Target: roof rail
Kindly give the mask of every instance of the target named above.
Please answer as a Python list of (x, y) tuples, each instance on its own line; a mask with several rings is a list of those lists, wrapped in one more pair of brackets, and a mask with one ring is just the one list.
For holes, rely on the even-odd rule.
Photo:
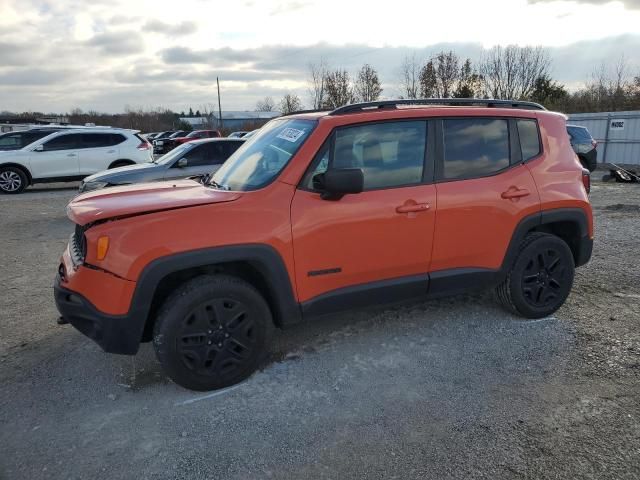
[(282, 113), (281, 117), (300, 114), (316, 113), (323, 112), (332, 112), (332, 110), (330, 109), (306, 109), (308, 110), (303, 110), (293, 111), (289, 113), (283, 114)]
[(426, 99), (405, 99), (378, 101), (346, 105), (333, 110), (328, 115), (337, 115), (360, 112), (371, 110), (378, 110), (395, 109), (400, 105), (431, 105), (454, 106), (471, 106), (495, 108), (510, 108), (532, 110), (546, 110), (543, 106), (537, 103), (525, 101), (490, 99), (462, 98), (446, 98), (444, 99), (432, 98)]

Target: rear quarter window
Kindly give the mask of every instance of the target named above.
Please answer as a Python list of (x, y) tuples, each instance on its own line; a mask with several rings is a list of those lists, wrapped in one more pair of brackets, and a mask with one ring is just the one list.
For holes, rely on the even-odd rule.
[(526, 161), (539, 155), (541, 151), (540, 138), (538, 128), (537, 121), (529, 119), (518, 119), (517, 122), (518, 134), (520, 141), (522, 160)]

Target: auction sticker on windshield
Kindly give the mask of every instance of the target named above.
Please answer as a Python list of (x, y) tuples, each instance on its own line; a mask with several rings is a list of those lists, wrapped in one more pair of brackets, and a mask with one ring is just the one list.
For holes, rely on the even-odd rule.
[(285, 128), (277, 137), (288, 141), (294, 143), (306, 132), (304, 130), (300, 130), (293, 128)]

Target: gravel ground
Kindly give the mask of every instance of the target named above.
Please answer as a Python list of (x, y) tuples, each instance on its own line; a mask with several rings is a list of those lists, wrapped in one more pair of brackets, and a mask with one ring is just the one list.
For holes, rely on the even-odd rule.
[(638, 273), (640, 186), (596, 183), (593, 188), (597, 238), (592, 263), (578, 270), (575, 287), (566, 305), (553, 317), (531, 322), (509, 316), (495, 304), (490, 294), (456, 297), (334, 317), (277, 334), (272, 360), (243, 384), (206, 395), (187, 391), (165, 379), (149, 345), (145, 345), (135, 358), (108, 355), (72, 328), (57, 326), (51, 286), (59, 256), (73, 227), (64, 217), (64, 206), (74, 193), (74, 189), (38, 188), (19, 196), (0, 196), (0, 257), (3, 268), (0, 308), (0, 479), (252, 478), (484, 478), (488, 479), (549, 478), (640, 479), (640, 278)]

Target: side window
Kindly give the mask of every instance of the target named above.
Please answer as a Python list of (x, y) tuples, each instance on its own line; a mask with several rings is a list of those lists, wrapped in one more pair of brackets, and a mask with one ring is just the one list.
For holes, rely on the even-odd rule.
[(54, 138), (50, 140), (43, 144), (44, 151), (48, 151), (67, 150), (80, 148), (81, 141), (80, 134), (66, 134)]
[(120, 134), (96, 133), (86, 133), (82, 134), (83, 148), (98, 148), (112, 146), (121, 143), (125, 140), (125, 137)]
[(124, 135), (120, 134), (109, 134), (110, 140), (109, 146), (112, 146), (117, 145), (126, 141), (126, 137)]
[(22, 146), (21, 137), (20, 139), (20, 134), (14, 134), (10, 135), (6, 135), (0, 138), (0, 147), (5, 148), (18, 148)]
[(329, 165), (329, 154), (331, 142), (328, 139), (317, 153), (312, 162), (310, 168), (301, 184), (304, 189), (313, 190), (313, 177), (318, 174), (326, 172)]
[(361, 168), (364, 176), (364, 189), (369, 190), (418, 184), (422, 182), (427, 134), (427, 121), (403, 121), (401, 122), (389, 122), (340, 128), (336, 132), (332, 152), (328, 143), (318, 153), (308, 176), (305, 180), (305, 187), (311, 188), (314, 174), (325, 172), (329, 166), (336, 169), (345, 168)]
[(201, 152), (198, 157), (192, 161), (190, 156), (189, 158), (189, 166), (199, 166), (214, 165), (223, 163), (225, 158), (224, 153), (224, 146), (219, 142), (212, 142), (210, 143), (206, 143), (193, 149)]
[(226, 141), (228, 142), (223, 142), (224, 148), (224, 156), (223, 161), (227, 161), (225, 160), (230, 157), (235, 151), (239, 149), (243, 142), (235, 141)]
[(188, 150), (185, 154), (182, 155), (178, 158), (183, 158), (187, 159), (188, 163), (188, 167), (192, 167), (204, 165), (206, 164), (207, 153), (205, 149), (206, 145), (197, 145)]
[(83, 148), (96, 148), (105, 147), (110, 145), (110, 134), (90, 133), (92, 134), (82, 134), (82, 138)]
[(443, 133), (444, 151), (442, 171), (439, 177), (443, 179), (460, 179), (487, 176), (508, 167), (510, 162), (508, 122), (504, 119), (488, 118), (463, 118), (459, 119), (443, 119)]
[(538, 126), (535, 120), (518, 119), (517, 122), (518, 134), (520, 141), (522, 160), (525, 161), (537, 156), (541, 151), (540, 139), (538, 131)]

